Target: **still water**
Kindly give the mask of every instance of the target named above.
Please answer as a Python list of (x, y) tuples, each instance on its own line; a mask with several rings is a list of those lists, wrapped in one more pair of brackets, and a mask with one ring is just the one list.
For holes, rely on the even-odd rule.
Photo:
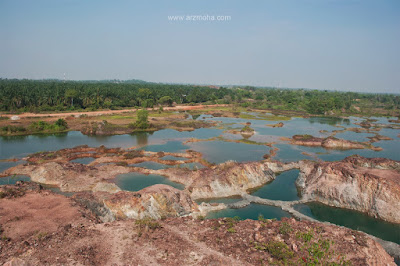
[[(249, 113), (249, 118), (235, 118), (213, 117), (209, 115), (201, 115), (195, 119), (219, 121), (215, 128), (203, 128), (188, 132), (181, 132), (170, 129), (166, 129), (151, 133), (144, 132), (132, 134), (109, 136), (87, 136), (75, 131), (61, 134), (6, 137), (0, 137), (0, 159), (21, 158), (35, 152), (57, 150), (82, 145), (130, 148), (134, 147), (148, 151), (181, 152), (191, 149), (203, 153), (203, 158), (212, 163), (221, 163), (231, 160), (242, 162), (262, 160), (264, 155), (270, 153), (271, 147), (260, 145), (224, 141), (224, 139), (239, 140), (243, 137), (239, 134), (232, 134), (226, 131), (230, 129), (240, 130), (245, 122), (251, 122), (251, 127), (255, 129), (255, 134), (247, 139), (256, 142), (274, 142), (274, 147), (279, 148), (274, 159), (287, 162), (305, 159), (320, 159), (328, 161), (340, 160), (350, 155), (357, 154), (367, 157), (384, 157), (400, 161), (400, 145), (399, 130), (387, 128), (381, 129), (380, 134), (390, 137), (394, 140), (380, 141), (372, 144), (383, 148), (383, 151), (359, 150), (329, 150), (319, 147), (307, 147), (291, 145), (279, 139), (283, 137), (290, 137), (297, 134), (308, 134), (318, 137), (327, 137), (334, 131), (352, 127), (361, 127), (355, 123), (361, 123), (365, 118), (350, 117), (346, 119), (321, 117), (305, 118), (278, 118), (262, 120), (270, 114), (263, 114)], [(317, 219), (327, 221), (366, 232), (388, 240), (400, 243), (400, 227), (395, 225), (378, 220), (353, 211), (337, 209), (318, 204), (298, 205), (300, 211)], [(298, 199), (297, 191), (294, 183), (298, 174), (298, 170), (293, 170), (282, 173), (272, 182), (251, 193), (262, 198), (281, 200), (294, 200)], [(239, 216), (243, 219), (257, 219), (260, 213), (266, 218), (274, 218), (289, 217), (290, 215), (278, 208), (262, 205), (253, 204), (241, 209), (229, 209), (209, 214), (207, 218)], [(124, 190), (136, 191), (154, 184), (167, 184), (182, 190), (184, 186), (170, 181), (164, 177), (156, 175), (145, 175), (137, 173), (118, 175), (114, 182)], [(192, 169), (205, 167), (197, 163), (186, 163), (179, 166), (169, 166), (153, 162), (144, 162), (133, 166), (144, 167), (157, 170), (169, 167), (188, 167)], [(365, 141), (374, 134), (349, 132), (338, 132), (336, 137), (350, 140)], [(26, 176), (0, 178), (0, 184), (14, 183), (18, 180), (30, 180)], [(25, 161), (9, 162), (0, 161), (0, 172)], [(87, 165), (93, 158), (81, 158), (73, 161)], [(240, 199), (215, 199), (208, 202), (223, 202), (230, 203)], [(183, 143), (191, 138), (203, 139), (208, 141)], [(184, 160), (184, 158), (166, 156), (161, 159), (170, 160)], [(380, 124), (388, 124), (388, 118), (376, 118)], [(266, 125), (276, 124), (280, 122), (284, 123), (283, 127), (273, 128)]]
[(321, 221), (325, 221), (357, 230), (363, 231), (370, 234), (385, 240), (391, 241), (400, 244), (400, 225), (390, 223), (377, 219), (356, 211), (332, 207), (317, 203), (309, 203), (307, 204), (300, 204), (295, 206), (295, 209), (308, 216)]

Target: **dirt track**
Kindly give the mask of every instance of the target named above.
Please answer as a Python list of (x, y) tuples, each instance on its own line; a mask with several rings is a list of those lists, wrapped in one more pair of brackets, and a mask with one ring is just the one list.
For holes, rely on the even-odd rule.
[[(132, 109), (114, 110), (93, 111), (85, 112), (79, 112), (57, 113), (24, 113), (16, 115), (21, 118), (30, 117), (67, 117), (72, 115), (77, 116), (85, 114), (85, 115), (90, 116), (94, 116), (114, 114), (121, 113), (130, 112), (134, 112), (138, 109), (134, 108), (130, 108)], [(222, 104), (217, 104), (215, 105), (198, 105), (194, 106), (180, 105), (172, 107), (164, 107), (165, 112), (166, 111), (183, 110), (189, 110), (202, 109), (212, 107), (223, 107), (228, 106), (230, 105)], [(1, 114), (1, 116), (6, 117), (11, 117), (15, 115), (16, 114)], [(148, 108), (149, 111), (154, 109)]]

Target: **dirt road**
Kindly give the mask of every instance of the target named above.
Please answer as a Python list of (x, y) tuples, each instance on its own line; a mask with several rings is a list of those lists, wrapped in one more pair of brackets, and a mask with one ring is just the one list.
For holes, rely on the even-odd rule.
[[(90, 116), (94, 116), (114, 114), (130, 112), (134, 112), (138, 109), (134, 108), (130, 108), (132, 109), (114, 110), (91, 111), (85, 112), (79, 112), (57, 113), (24, 113), (16, 115), (21, 118), (32, 117), (67, 117), (72, 115), (76, 116), (85, 115)], [(225, 107), (230, 105), (224, 104), (217, 104), (215, 105), (201, 105), (191, 106), (183, 105), (171, 107), (164, 107), (164, 111), (172, 111), (177, 110), (175, 111), (186, 110), (192, 110), (208, 108), (213, 107)], [(1, 116), (6, 117), (11, 117), (16, 114), (1, 114)], [(153, 108), (148, 108), (149, 112)]]

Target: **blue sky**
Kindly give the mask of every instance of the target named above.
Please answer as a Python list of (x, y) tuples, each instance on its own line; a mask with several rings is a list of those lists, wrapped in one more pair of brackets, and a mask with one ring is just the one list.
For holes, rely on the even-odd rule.
[[(161, 82), (252, 85), (345, 90), (376, 92), (400, 92), (400, 0), (280, 0), (145, 0), (141, 1), (65, 0), (0, 0), (0, 78), (62, 78), (65, 72), (67, 79), (141, 79), (149, 81)], [(231, 16), (231, 21), (169, 21), (168, 16), (185, 16), (192, 15)]]

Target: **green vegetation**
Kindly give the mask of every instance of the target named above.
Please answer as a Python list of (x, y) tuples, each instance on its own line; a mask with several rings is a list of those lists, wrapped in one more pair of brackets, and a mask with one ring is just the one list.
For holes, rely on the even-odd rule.
[(19, 134), (23, 135), (24, 134), (46, 133), (57, 133), (66, 131), (68, 129), (68, 125), (66, 121), (63, 119), (58, 119), (55, 123), (51, 124), (43, 121), (33, 122), (26, 128), (22, 126), (7, 125), (0, 128), (0, 135)]
[(130, 128), (135, 129), (145, 129), (149, 128), (148, 115), (148, 111), (144, 109), (142, 110), (138, 110), (137, 113), (137, 120), (135, 123), (131, 123), (129, 126)]
[(263, 250), (267, 251), (275, 258), (287, 262), (287, 260), (293, 258), (294, 254), (284, 242), (276, 241), (269, 241), (267, 244), (263, 243), (255, 243), (254, 247), (258, 250)]
[(7, 125), (9, 126), (5, 126), (1, 127), (1, 133), (6, 134), (11, 134), (24, 132), (27, 130), (23, 127), (21, 126)]
[(241, 132), (254, 132), (254, 128), (253, 130), (249, 125), (245, 125), (241, 130)]
[[(309, 266), (320, 265), (351, 265), (350, 262), (345, 259), (345, 257), (335, 253), (332, 249), (334, 242), (321, 236), (321, 228), (313, 228), (306, 232), (299, 231), (294, 233), (294, 230), (290, 224), (286, 222), (282, 222), (279, 228), (279, 233), (285, 235), (285, 239), (295, 236), (297, 240), (298, 252), (296, 248), (296, 253), (283, 241), (271, 240), (265, 243), (254, 242), (254, 247), (255, 249), (267, 252), (278, 261), (278, 265), (305, 265)], [(267, 221), (261, 214), (259, 220), (264, 222)]]
[[(371, 115), (391, 115), (398, 116), (400, 107), (400, 95), (328, 91), (297, 89), (260, 88), (250, 87), (216, 88), (207, 86), (203, 86), (122, 81), (123, 82), (109, 81), (72, 81), (64, 82), (56, 80), (28, 80), (0, 79), (0, 111), (13, 112), (40, 112), (80, 110), (115, 109), (138, 107), (151, 108), (155, 105), (170, 106), (174, 103), (181, 104), (234, 104), (239, 112), (247, 108), (266, 110), (305, 112), (320, 115), (360, 114)], [(286, 117), (266, 116), (255, 119), (277, 119), (282, 120)], [(243, 118), (251, 118), (250, 114)]]
[(173, 102), (172, 98), (169, 96), (164, 96), (160, 98), (159, 101), (160, 104), (165, 105), (172, 106)]
[(240, 217), (238, 216), (234, 216), (236, 217), (228, 217), (223, 220), (226, 222), (227, 226), (227, 232), (232, 233), (236, 233), (236, 230), (234, 228), (235, 224), (240, 220)]
[(314, 138), (314, 136), (307, 134), (303, 134), (305, 135), (294, 135), (292, 138), (296, 140), (310, 140)]
[(282, 222), (279, 228), (279, 230), (280, 234), (285, 235), (287, 235), (293, 231), (292, 227), (286, 222)]
[(28, 130), (33, 133), (48, 133), (61, 132), (66, 130), (67, 128), (68, 130), (68, 125), (66, 121), (63, 119), (59, 119), (53, 124), (52, 124), (42, 121), (35, 122), (31, 123), (28, 127)]
[(311, 229), (306, 232), (297, 232), (296, 235), (297, 238), (303, 241), (303, 245), (300, 249), (300, 252), (306, 253), (302, 257), (299, 263), (303, 265), (352, 265), (349, 261), (345, 260), (345, 257), (335, 254), (331, 247), (334, 243), (332, 240), (326, 239), (320, 235), (320, 228), (315, 229), (317, 230)]
[(161, 228), (161, 224), (150, 218), (142, 218), (144, 219), (137, 220), (136, 219), (135, 224), (139, 226), (140, 228), (144, 228), (155, 229)]
[(161, 228), (161, 224), (153, 219), (148, 217), (141, 219), (135, 221), (135, 225), (139, 226), (138, 227), (138, 232), (139, 238), (143, 233), (144, 231), (153, 230), (155, 230)]

